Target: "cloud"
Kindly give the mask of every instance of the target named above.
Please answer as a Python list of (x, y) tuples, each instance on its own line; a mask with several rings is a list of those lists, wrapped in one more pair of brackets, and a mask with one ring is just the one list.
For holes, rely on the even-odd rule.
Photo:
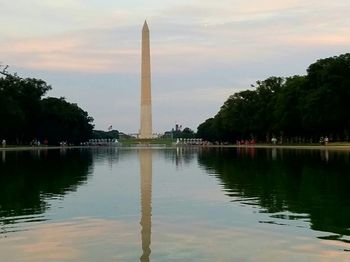
[[(348, 11), (343, 1), (337, 1), (333, 4), (325, 5), (321, 3), (313, 6), (314, 1), (291, 1), (276, 2), (269, 0), (252, 2), (236, 1), (223, 1), (218, 4), (211, 1), (195, 2), (191, 4), (175, 4), (167, 8), (153, 10), (154, 15), (150, 22), (151, 30), (153, 68), (160, 74), (174, 74), (198, 71), (223, 63), (223, 67), (234, 63), (238, 64), (247, 60), (254, 61), (267, 57), (272, 58), (288, 48), (311, 48), (323, 46), (344, 47), (350, 43), (349, 22), (341, 26)], [(80, 8), (83, 8), (79, 19), (92, 20), (81, 27), (73, 26), (79, 24), (76, 20), (71, 28), (65, 26), (65, 31), (52, 35), (36, 38), (35, 37), (3, 41), (0, 47), (5, 53), (3, 60), (20, 60), (23, 66), (28, 68), (88, 72), (121, 72), (138, 74), (139, 68), (141, 25), (136, 25), (134, 20), (128, 26), (126, 16), (131, 12), (124, 8), (108, 11), (102, 3), (99, 9), (92, 9), (96, 5), (85, 5), (80, 1), (47, 1), (43, 2), (33, 1), (33, 6), (40, 6), (40, 12), (47, 10), (61, 16), (75, 16)], [(97, 22), (103, 14), (107, 15), (102, 21)], [(125, 22), (118, 23), (118, 19)], [(86, 14), (85, 9), (90, 10)]]
[[(59, 261), (65, 260), (74, 261), (84, 261), (98, 259), (108, 256), (113, 257), (121, 253), (126, 257), (137, 257), (135, 250), (139, 249), (142, 254), (138, 232), (132, 223), (126, 223), (119, 221), (100, 219), (94, 219), (78, 218), (63, 222), (52, 223), (48, 225), (37, 225), (34, 230), (25, 232), (15, 239), (2, 243), (1, 252), (2, 259), (9, 261), (46, 261), (50, 260)], [(110, 232), (115, 232), (115, 236), (111, 238)], [(113, 247), (108, 249), (111, 245), (110, 241), (113, 241)], [(126, 246), (126, 242), (130, 247), (122, 248)], [(104, 247), (95, 248), (100, 245)], [(131, 234), (134, 230), (136, 234)]]
[[(330, 2), (291, 0), (281, 1), (265, 0), (253, 1), (231, 0), (214, 1), (210, 0), (178, 1), (123, 1), (95, 0), (87, 2), (82, 0), (70, 1), (29, 1), (19, 0), (14, 3), (4, 2), (0, 11), (0, 22), (8, 26), (0, 28), (1, 35), (0, 44), (1, 54), (0, 61), (20, 69), (25, 72), (42, 72), (39, 74), (64, 96), (85, 106), (87, 111), (96, 118), (97, 126), (103, 127), (108, 125), (105, 121), (112, 122), (116, 112), (128, 112), (130, 120), (120, 116), (114, 120), (120, 123), (120, 130), (138, 131), (138, 113), (134, 107), (138, 104), (140, 61), (141, 29), (144, 18), (147, 18), (151, 31), (152, 68), (155, 112), (160, 118), (154, 117), (155, 122), (167, 130), (165, 112), (171, 109), (172, 113), (167, 120), (173, 122), (172, 118), (182, 118), (194, 128), (199, 124), (198, 119), (211, 115), (225, 100), (226, 90), (240, 90), (248, 87), (257, 80), (273, 75), (285, 76), (305, 73), (306, 67), (317, 59), (346, 52), (350, 43), (350, 22), (347, 18), (350, 8), (347, 0), (335, 0)], [(98, 106), (99, 102), (84, 93), (94, 93), (86, 77), (78, 79), (72, 84), (64, 81), (67, 74), (90, 75), (94, 77), (99, 96), (110, 108)], [(181, 107), (176, 108), (177, 102), (189, 98), (194, 98), (184, 106), (194, 114), (185, 114)], [(107, 74), (115, 74), (114, 82), (109, 78), (105, 78)], [(62, 78), (51, 78), (53, 73)], [(171, 97), (174, 105), (162, 101), (170, 101)], [(120, 101), (111, 100), (117, 96)], [(130, 101), (129, 106), (122, 101)]]
[[(86, 31), (81, 31), (49, 37), (23, 39), (22, 41), (9, 41), (5, 43), (0, 43), (0, 47), (5, 53), (2, 59), (16, 65), (19, 60), (22, 67), (33, 69), (86, 72), (135, 72), (134, 67), (138, 68), (137, 61), (139, 58), (139, 51), (132, 47), (126, 47), (126, 42), (120, 41), (115, 47), (111, 46), (111, 42), (119, 38), (119, 34), (108, 36), (108, 33), (101, 36), (100, 41), (96, 40), (96, 36), (101, 35), (101, 29), (98, 33), (93, 30)], [(104, 42), (102, 37), (108, 38), (109, 42)]]
[[(262, 224), (254, 228), (249, 228), (250, 224), (239, 224), (239, 227), (229, 224), (219, 223), (214, 226), (209, 224), (205, 221), (196, 220), (195, 224), (191, 223), (185, 218), (186, 224), (174, 223), (173, 218), (159, 214), (158, 219), (152, 218), (153, 229), (151, 233), (151, 258), (164, 261), (175, 260), (187, 261), (195, 256), (197, 260), (206, 261), (220, 260), (225, 261), (235, 260), (240, 261), (245, 260), (280, 261), (281, 257), (293, 260), (338, 261), (347, 261), (348, 253), (341, 250), (346, 249), (348, 244), (335, 241), (317, 240), (313, 236), (309, 237), (288, 234), (285, 227), (272, 231), (270, 225)], [(46, 224), (36, 225), (27, 231), (18, 232), (10, 238), (0, 239), (1, 258), (7, 261), (21, 260), (28, 261), (66, 260), (73, 261), (119, 260), (123, 261), (128, 260), (133, 261), (138, 260), (142, 253), (141, 229), (137, 218), (128, 217), (129, 221), (103, 219), (79, 218)], [(222, 222), (221, 218), (216, 217), (212, 219)]]

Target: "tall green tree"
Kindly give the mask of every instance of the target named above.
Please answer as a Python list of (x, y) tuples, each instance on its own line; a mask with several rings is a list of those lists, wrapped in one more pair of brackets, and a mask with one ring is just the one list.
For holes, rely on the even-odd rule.
[(302, 130), (301, 116), (302, 99), (305, 95), (304, 88), (305, 88), (306, 80), (305, 76), (294, 76), (292, 77), (288, 77), (280, 91), (278, 93), (274, 102), (274, 129), (280, 131), (284, 135), (288, 137), (295, 136), (299, 135)]
[(91, 137), (93, 127), (92, 123), (93, 119), (83, 110), (75, 104), (69, 103), (62, 98), (42, 98), (52, 88), (46, 82), (40, 79), (30, 78), (22, 78), (14, 74), (7, 73), (7, 66), (0, 71), (0, 139), (6, 139), (8, 143), (17, 144), (27, 144), (34, 139), (41, 141), (48, 139), (52, 143), (56, 143), (59, 141), (66, 141), (72, 143), (77, 143), (86, 140)]
[(210, 140), (218, 140), (233, 141), (237, 139), (248, 139), (253, 138), (263, 142), (269, 142), (272, 136), (283, 137), (290, 141), (314, 141), (322, 136), (329, 136), (334, 140), (348, 140), (350, 132), (350, 108), (348, 104), (350, 100), (350, 54), (342, 55), (319, 60), (309, 66), (305, 76), (296, 76), (284, 78), (280, 77), (270, 77), (262, 81), (257, 81), (256, 90), (248, 90), (235, 93), (228, 98), (215, 116), (207, 120), (198, 126), (198, 136)]
[(89, 117), (87, 112), (78, 107), (77, 104), (67, 102), (64, 98), (57, 98), (49, 97), (42, 100), (42, 108), (41, 121), (37, 129), (38, 138), (42, 140), (46, 139), (51, 143), (57, 144), (61, 141), (66, 141), (70, 143), (78, 143), (82, 141), (87, 141), (92, 135), (93, 126), (92, 124), (93, 118)]
[(10, 74), (6, 71), (7, 67), (1, 72), (2, 77), (0, 77), (0, 118), (2, 122), (0, 129), (0, 135), (16, 141), (16, 143), (20, 143), (24, 141), (27, 141), (35, 135), (35, 129), (39, 122), (39, 120), (41, 105), (40, 105), (42, 96), (52, 88), (48, 85), (44, 81), (32, 78), (21, 78), (15, 74)]
[(307, 71), (307, 87), (303, 101), (302, 116), (303, 114), (302, 121), (305, 129), (312, 132), (320, 133), (330, 133), (335, 136), (341, 136), (350, 131), (350, 121), (349, 117), (350, 111), (349, 103), (350, 93), (350, 53), (342, 55), (318, 60), (318, 61), (310, 65)]

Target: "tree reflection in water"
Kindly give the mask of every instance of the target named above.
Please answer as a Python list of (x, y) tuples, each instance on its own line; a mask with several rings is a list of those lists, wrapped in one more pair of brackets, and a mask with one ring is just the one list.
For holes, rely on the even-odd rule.
[(20, 216), (42, 214), (47, 210), (48, 206), (46, 199), (56, 197), (61, 197), (68, 192), (75, 191), (79, 185), (85, 183), (92, 170), (92, 155), (90, 151), (86, 150), (31, 150), (29, 151), (20, 151), (8, 152), (2, 151), (2, 160), (0, 163), (0, 183), (1, 187), (0, 194), (0, 223), (5, 224), (16, 223), (16, 219), (20, 219)]
[[(214, 173), (223, 183), (225, 193), (236, 200), (246, 202), (253, 198), (255, 203), (264, 209), (261, 212), (271, 213), (270, 218), (295, 219), (309, 220), (312, 229), (338, 234), (332, 237), (347, 242), (342, 236), (350, 236), (350, 169), (349, 152), (339, 152), (323, 150), (297, 150), (275, 149), (239, 148), (204, 150), (198, 154), (198, 162), (210, 173)], [(286, 210), (296, 215), (287, 215)]]

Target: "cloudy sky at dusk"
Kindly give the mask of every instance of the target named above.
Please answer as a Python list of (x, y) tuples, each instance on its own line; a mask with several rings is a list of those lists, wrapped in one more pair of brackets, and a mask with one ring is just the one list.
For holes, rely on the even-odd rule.
[(196, 129), (199, 124), (216, 113), (228, 96), (236, 91), (249, 88), (257, 80), (262, 80), (270, 76), (288, 76), (306, 73), (306, 67), (317, 59), (349, 52), (350, 44), (350, 0), (321, 1), (317, 0), (253, 0), (249, 1), (239, 0), (176, 0), (150, 0), (146, 1), (134, 0), (18, 0), (10, 1), (0, 0), (0, 63), (10, 65), (10, 72), (18, 72), (20, 76), (41, 78), (52, 86), (49, 96), (66, 97), (68, 101), (77, 103), (95, 119), (96, 128), (106, 130), (111, 124), (116, 129), (129, 133), (137, 133), (139, 126), (140, 83), (140, 61), (141, 29), (146, 18), (151, 32), (153, 112), (154, 131), (159, 132), (171, 129), (176, 123)]

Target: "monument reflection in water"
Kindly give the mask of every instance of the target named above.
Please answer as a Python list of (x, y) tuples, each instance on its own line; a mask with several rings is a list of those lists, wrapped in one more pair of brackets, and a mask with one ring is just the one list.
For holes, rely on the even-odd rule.
[[(138, 148), (99, 148), (76, 150), (41, 150), (0, 152), (0, 261), (151, 261), (270, 261), (274, 259), (297, 261), (348, 261), (350, 246), (350, 152), (319, 150), (301, 150), (241, 148), (195, 148), (191, 147), (159, 149), (142, 147)], [(152, 195), (155, 191), (157, 196), (152, 200)]]
[(151, 253), (150, 244), (151, 246), (151, 232), (152, 220), (151, 222), (152, 210), (151, 202), (152, 200), (152, 153), (151, 149), (139, 149), (140, 171), (140, 176), (141, 182), (140, 186), (141, 190), (141, 222), (140, 220), (141, 227), (142, 249), (142, 256), (140, 257), (140, 261), (148, 261)]

